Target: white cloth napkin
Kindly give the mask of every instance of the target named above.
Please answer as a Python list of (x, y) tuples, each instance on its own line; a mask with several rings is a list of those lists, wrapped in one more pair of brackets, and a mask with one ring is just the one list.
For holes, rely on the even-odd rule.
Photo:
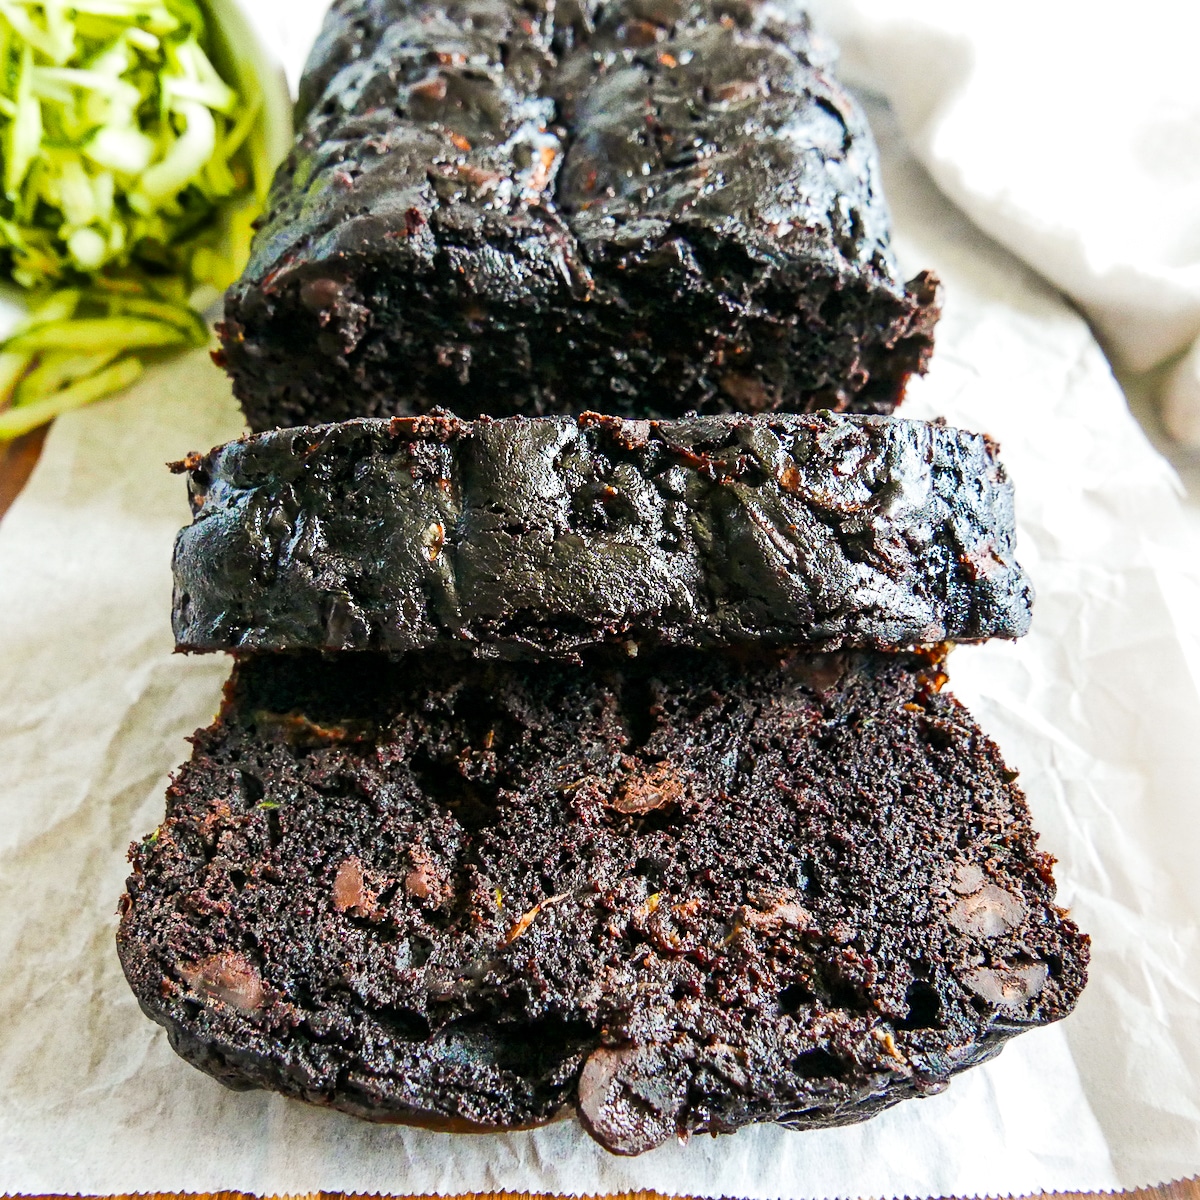
[(980, 227), (1067, 294), (1086, 313), (1118, 368), (1141, 373), (1168, 363), (1161, 386), (1164, 424), (1177, 439), (1200, 447), (1200, 343), (1189, 353), (1200, 332), (1200, 65), (1200, 5), (1191, 0), (1143, 0), (1134, 6), (1061, 0), (1011, 0), (1003, 5), (963, 3), (959, 0), (812, 0), (815, 20), (841, 46), (841, 77), (885, 95), (914, 154), (944, 192)]

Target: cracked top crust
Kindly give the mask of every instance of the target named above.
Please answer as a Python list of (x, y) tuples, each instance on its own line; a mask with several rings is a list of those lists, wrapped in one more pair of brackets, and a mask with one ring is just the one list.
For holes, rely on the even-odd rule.
[(782, 5), (716, 0), (567, 0), (560, 4), (459, 0), (421, 6), (399, 0), (336, 3), (310, 60), (300, 97), (301, 132), (276, 184), (246, 272), (228, 296), (222, 350), (253, 428), (443, 407), (474, 416), (483, 397), (529, 415), (595, 408), (636, 416), (708, 411), (832, 408), (886, 413), (898, 402), (910, 372), (924, 370), (938, 309), (935, 280), (928, 273), (903, 286), (889, 248), (889, 217), (878, 186), (875, 150), (863, 114), (814, 52), (804, 16)]

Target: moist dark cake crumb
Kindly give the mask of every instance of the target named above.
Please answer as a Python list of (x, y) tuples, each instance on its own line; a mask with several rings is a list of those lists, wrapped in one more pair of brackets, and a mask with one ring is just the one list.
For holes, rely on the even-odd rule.
[(433, 417), (366, 420), (258, 434), (178, 465), (188, 473), (195, 520), (177, 537), (173, 628), (181, 650), (373, 649), (395, 654), (423, 648), (454, 649), (485, 655), (571, 657), (600, 642), (643, 652), (658, 645), (793, 644), (827, 650), (847, 645), (889, 649), (1023, 634), (1028, 629), (1033, 590), (1015, 558), (1012, 488), (987, 438), (934, 423), (829, 414), (707, 417), (661, 422), (587, 416), (466, 421)]
[(246, 271), (227, 295), (221, 354), (252, 429), (418, 413), (443, 405), (462, 415), (604, 411), (631, 416), (670, 416), (699, 411), (838, 410), (890, 413), (912, 373), (925, 370), (939, 309), (936, 279), (926, 272), (905, 285), (897, 275), (873, 142), (857, 102), (834, 80), (795, 6), (723, 0), (439, 0), (341, 0), (334, 4), (303, 79), (297, 142), (280, 171)]
[(498, 1130), (537, 1125), (574, 1108), (590, 1134), (614, 1153), (638, 1154), (676, 1135), (774, 1120), (799, 1129), (858, 1121), (904, 1098), (941, 1091), (955, 1072), (995, 1055), (1008, 1037), (1067, 1015), (1084, 985), (1089, 942), (1055, 904), (1050, 858), (1039, 851), (1015, 776), (959, 703), (938, 690), (945, 677), (933, 658), (866, 654), (754, 659), (680, 652), (587, 670), (551, 664), (392, 662), (375, 655), (254, 656), (238, 663), (218, 722), (194, 736), (194, 754), (170, 786), (165, 823), (135, 847), (117, 938), (123, 967), (142, 1006), (185, 1058), (231, 1087), (262, 1087), (373, 1119)]

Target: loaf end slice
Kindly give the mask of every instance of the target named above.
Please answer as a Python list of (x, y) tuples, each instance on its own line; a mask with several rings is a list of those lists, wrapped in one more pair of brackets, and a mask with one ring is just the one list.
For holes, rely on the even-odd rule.
[(165, 823), (135, 847), (117, 938), (122, 964), (140, 1003), (186, 1059), (231, 1087), (263, 1087), (375, 1120), (417, 1122), (438, 1128), (504, 1130), (529, 1127), (575, 1110), (588, 1132), (611, 1152), (635, 1155), (675, 1136), (775, 1121), (800, 1130), (861, 1120), (902, 1099), (941, 1091), (956, 1072), (993, 1056), (1011, 1036), (1069, 1014), (1085, 982), (1089, 943), (1055, 903), (1050, 858), (1038, 850), (1024, 799), (995, 747), (941, 686), (942, 669), (928, 658), (859, 654), (754, 661), (682, 654), (585, 672), (553, 665), (385, 663), (372, 656), (257, 656), (238, 663), (219, 720), (194, 736), (194, 754), (170, 786)]
[(403, 0), (335, 4), (305, 77), (296, 145), (279, 173), (246, 270), (227, 295), (221, 353), (252, 429), (374, 416), (415, 415), (443, 405), (461, 415), (575, 413), (592, 408), (637, 417), (720, 411), (815, 410), (892, 411), (912, 373), (925, 370), (939, 309), (937, 282), (928, 272), (904, 284), (894, 261), (874, 144), (860, 107), (830, 74), (794, 6), (702, 0), (650, 9), (634, 0), (543, 6), (507, 0), (454, 0), (419, 8)]

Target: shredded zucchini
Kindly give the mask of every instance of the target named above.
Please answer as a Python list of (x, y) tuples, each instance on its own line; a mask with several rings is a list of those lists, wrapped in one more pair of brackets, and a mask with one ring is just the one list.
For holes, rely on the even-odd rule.
[(128, 387), (142, 372), (143, 364), (136, 357), (126, 357), (109, 367), (78, 381), (72, 383), (53, 394), (28, 404), (10, 408), (0, 413), (0, 439), (8, 440), (35, 429), (71, 409), (78, 408)]
[(241, 154), (255, 105), (241, 105), (238, 94), (221, 78), (204, 48), (207, 38), (203, 13), (191, 0), (84, 0), (67, 5), (51, 0), (0, 0), (0, 142), (4, 156), (1, 241), (12, 255), (12, 276), (25, 287), (36, 287), (109, 268), (141, 267), (190, 275), (194, 232), (213, 216), (220, 202), (250, 186), (250, 165)]
[(250, 215), (217, 220), (221, 207), (247, 201), (254, 180), (247, 139), (258, 114), (258, 98), (241, 98), (213, 65), (204, 15), (195, 0), (0, 0), (0, 269), (39, 297), (26, 321), (0, 347), (0, 410), (0, 441), (104, 393), (134, 377), (131, 355), (207, 343), (207, 328), (185, 299), (204, 285), (222, 289), (238, 271), (248, 243)]

